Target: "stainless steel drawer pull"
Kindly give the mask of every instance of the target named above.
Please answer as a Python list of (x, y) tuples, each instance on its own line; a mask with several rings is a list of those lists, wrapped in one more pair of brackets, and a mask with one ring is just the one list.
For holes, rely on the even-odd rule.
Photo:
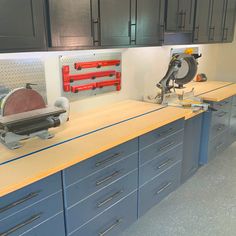
[(171, 147), (175, 144), (174, 140), (173, 142), (171, 142), (159, 148), (159, 151), (163, 151)]
[(32, 223), (38, 219), (42, 216), (42, 213), (40, 213), (38, 214), (33, 216), (21, 223), (12, 228), (7, 231), (3, 233), (0, 233), (0, 236), (8, 236), (12, 234), (18, 230)]
[(0, 209), (0, 213), (2, 213), (12, 208), (25, 202), (33, 198), (38, 196), (40, 192), (40, 191), (36, 192), (33, 192), (22, 198), (13, 203), (10, 204)]
[(123, 222), (123, 219), (121, 218), (117, 220), (110, 226), (110, 227), (103, 231), (99, 233), (99, 236), (104, 236), (111, 231), (111, 230), (119, 225)]
[(120, 155), (124, 153), (122, 152), (118, 152), (120, 153), (116, 153), (109, 157), (103, 160), (96, 163), (95, 166), (98, 167), (107, 163), (108, 162), (112, 161), (114, 159), (120, 157), (118, 156), (122, 156)]
[(216, 115), (219, 117), (223, 117), (227, 114), (229, 113), (227, 112), (220, 112), (220, 113)]
[(158, 170), (161, 169), (171, 163), (172, 161), (173, 160), (169, 159), (168, 160), (164, 162), (157, 167)]
[(107, 198), (101, 202), (98, 203), (97, 206), (99, 208), (110, 202), (115, 198), (122, 194), (122, 193), (125, 191), (121, 190), (117, 192)]
[(168, 183), (162, 187), (162, 188), (157, 191), (156, 194), (159, 194), (165, 190), (173, 184), (170, 182)]
[(174, 132), (176, 129), (172, 127), (173, 128), (167, 129), (169, 130), (163, 131), (163, 132), (159, 134), (159, 137), (165, 136)]
[(96, 186), (99, 186), (108, 181), (112, 179), (120, 174), (120, 171), (116, 171), (107, 177), (103, 178), (103, 179), (96, 182)]

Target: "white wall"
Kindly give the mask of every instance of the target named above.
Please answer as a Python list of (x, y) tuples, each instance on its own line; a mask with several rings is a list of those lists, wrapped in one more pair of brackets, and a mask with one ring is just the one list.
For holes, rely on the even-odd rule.
[[(117, 50), (122, 52), (122, 90), (119, 92), (115, 92), (94, 97), (82, 100), (72, 103), (72, 108), (81, 111), (126, 99), (142, 99), (143, 95), (146, 94), (155, 93), (156, 91), (155, 85), (165, 74), (169, 63), (171, 46), (166, 46), (162, 47), (157, 47), (135, 48), (123, 49)], [(35, 53), (13, 54), (0, 54), (0, 58), (23, 57), (42, 57), (45, 63), (45, 74), (46, 78), (48, 99), (49, 103), (53, 103), (56, 98), (60, 96), (61, 76), (61, 71), (59, 67), (59, 55), (66, 55), (83, 53), (87, 51), (74, 51), (72, 52), (53, 52)], [(236, 50), (232, 45), (224, 45), (221, 44), (217, 45), (200, 45), (199, 48), (203, 55), (203, 56), (199, 61), (199, 72), (207, 74), (209, 80), (214, 80), (219, 78), (219, 52), (224, 51), (225, 57), (227, 59), (226, 55), (230, 55), (233, 47), (235, 52)], [(223, 78), (231, 80), (234, 68), (234, 62), (229, 63), (222, 57), (222, 61), (226, 64), (222, 71), (226, 70), (230, 67), (230, 73)], [(118, 51), (116, 50), (99, 50), (102, 51)], [(183, 46), (174, 46), (177, 47), (185, 47)]]

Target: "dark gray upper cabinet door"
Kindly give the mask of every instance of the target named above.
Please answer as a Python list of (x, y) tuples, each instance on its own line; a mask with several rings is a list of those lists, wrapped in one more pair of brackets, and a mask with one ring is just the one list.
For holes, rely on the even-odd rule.
[(101, 45), (104, 46), (125, 46), (130, 44), (131, 30), (131, 1), (129, 0), (100, 0), (100, 17), (101, 39)]
[(167, 3), (167, 7), (166, 12), (167, 10), (166, 23), (166, 30), (172, 32), (191, 32), (193, 28), (194, 14), (195, 0), (168, 0)]
[(227, 0), (226, 5), (225, 20), (223, 32), (223, 36), (222, 38), (223, 42), (232, 42), (234, 38), (235, 21), (236, 9), (236, 0)]
[(195, 11), (196, 9), (195, 24), (194, 29), (193, 42), (196, 43), (206, 43), (208, 42), (209, 34), (210, 21), (211, 5), (211, 0), (197, 0), (196, 6)]
[(38, 50), (42, 50), (46, 48), (45, 32), (44, 9), (44, 4), (43, 0), (0, 0), (0, 51), (19, 51)]
[(211, 19), (209, 31), (209, 42), (221, 42), (222, 40), (223, 30), (224, 18), (225, 0), (211, 0), (212, 2), (212, 6)]
[(161, 45), (163, 41), (164, 37), (164, 1), (162, 0), (137, 0), (137, 11), (136, 40), (136, 44), (139, 45)]
[(83, 0), (49, 0), (49, 13), (50, 19), (51, 41), (51, 47), (65, 47), (88, 46), (93, 46), (96, 40), (94, 33), (96, 28), (98, 24), (98, 5), (97, 1)]

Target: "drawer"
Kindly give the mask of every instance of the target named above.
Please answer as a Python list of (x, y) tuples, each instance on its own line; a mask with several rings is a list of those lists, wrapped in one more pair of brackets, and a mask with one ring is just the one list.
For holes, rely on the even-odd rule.
[[(63, 211), (63, 208), (62, 193), (56, 193), (56, 194), (44, 200), (37, 203), (32, 206), (21, 211), (0, 221), (0, 235), (5, 235), (18, 236), (45, 221), (51, 217)], [(7, 232), (12, 232), (11, 234), (7, 234)]]
[(158, 175), (167, 169), (171, 166), (179, 161), (181, 161), (183, 157), (183, 146), (184, 145), (180, 144), (178, 146), (172, 149), (164, 154), (159, 156), (153, 160), (144, 164), (144, 165), (140, 167), (140, 177), (139, 181), (140, 185), (142, 185), (146, 182)]
[(236, 100), (236, 96), (233, 96), (232, 99), (232, 105), (235, 105), (234, 107), (236, 107)]
[(181, 119), (166, 125), (160, 128), (146, 134), (141, 136), (140, 139), (140, 147), (141, 149), (156, 142), (161, 139), (165, 138), (170, 135), (171, 135), (184, 128), (184, 121), (185, 120)]
[(138, 152), (138, 139), (134, 139), (134, 140), (127, 142), (95, 156), (89, 159), (79, 163), (65, 170), (65, 183), (67, 186), (80, 180), (85, 177), (98, 171), (119, 161), (136, 152)]
[(228, 129), (221, 134), (217, 136), (209, 143), (208, 156), (208, 161), (210, 161), (215, 158), (215, 157), (226, 149), (229, 145), (230, 139), (229, 135), (229, 131)]
[(135, 193), (133, 193), (97, 217), (76, 231), (72, 233), (68, 235), (72, 236), (114, 236), (118, 235), (134, 222), (137, 220), (137, 193), (135, 190)]
[(59, 214), (50, 219), (36, 227), (31, 229), (28, 231), (20, 235), (21, 236), (53, 236), (51, 235), (60, 236), (65, 236), (65, 228), (64, 217), (63, 213), (59, 213)]
[(144, 214), (151, 208), (158, 203), (163, 199), (170, 193), (176, 189), (180, 184), (181, 168), (181, 162), (179, 162), (173, 166), (160, 175), (155, 178), (148, 183), (141, 187), (139, 191), (139, 216), (141, 216)]
[(231, 108), (232, 102), (232, 98), (229, 98), (225, 100), (220, 102), (216, 102), (212, 103), (212, 105), (215, 109), (219, 110), (223, 109), (230, 110)]
[[(104, 189), (96, 194), (85, 200), (76, 205), (75, 205), (68, 209), (67, 213), (68, 217), (68, 231), (71, 232), (77, 229), (88, 221), (104, 211), (134, 191), (137, 190), (138, 180), (137, 170), (131, 173), (123, 178), (117, 181), (116, 183), (109, 186)], [(83, 214), (80, 213), (83, 212)]]
[(142, 165), (146, 162), (151, 160), (160, 155), (174, 148), (178, 145), (182, 143), (183, 143), (184, 131), (182, 128), (181, 130), (166, 138), (152, 144), (146, 147), (140, 151), (140, 164)]
[(0, 198), (0, 220), (21, 210), (55, 193), (62, 190), (61, 176), (61, 172), (60, 172), (30, 185), (26, 187)]
[(101, 171), (89, 176), (81, 181), (67, 187), (66, 190), (68, 205), (71, 205), (76, 203), (82, 200), (88, 196), (97, 192), (107, 186), (110, 185), (122, 177), (126, 175), (130, 172), (138, 168), (138, 154), (136, 153), (125, 159), (113, 165), (106, 168)]

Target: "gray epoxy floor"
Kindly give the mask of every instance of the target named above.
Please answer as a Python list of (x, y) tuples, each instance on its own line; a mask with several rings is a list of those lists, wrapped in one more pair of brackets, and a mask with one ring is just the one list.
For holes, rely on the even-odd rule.
[(153, 208), (121, 235), (122, 236), (236, 236), (236, 143), (227, 149), (227, 150), (206, 166), (202, 167), (196, 174), (178, 189), (161, 202), (160, 204)]

